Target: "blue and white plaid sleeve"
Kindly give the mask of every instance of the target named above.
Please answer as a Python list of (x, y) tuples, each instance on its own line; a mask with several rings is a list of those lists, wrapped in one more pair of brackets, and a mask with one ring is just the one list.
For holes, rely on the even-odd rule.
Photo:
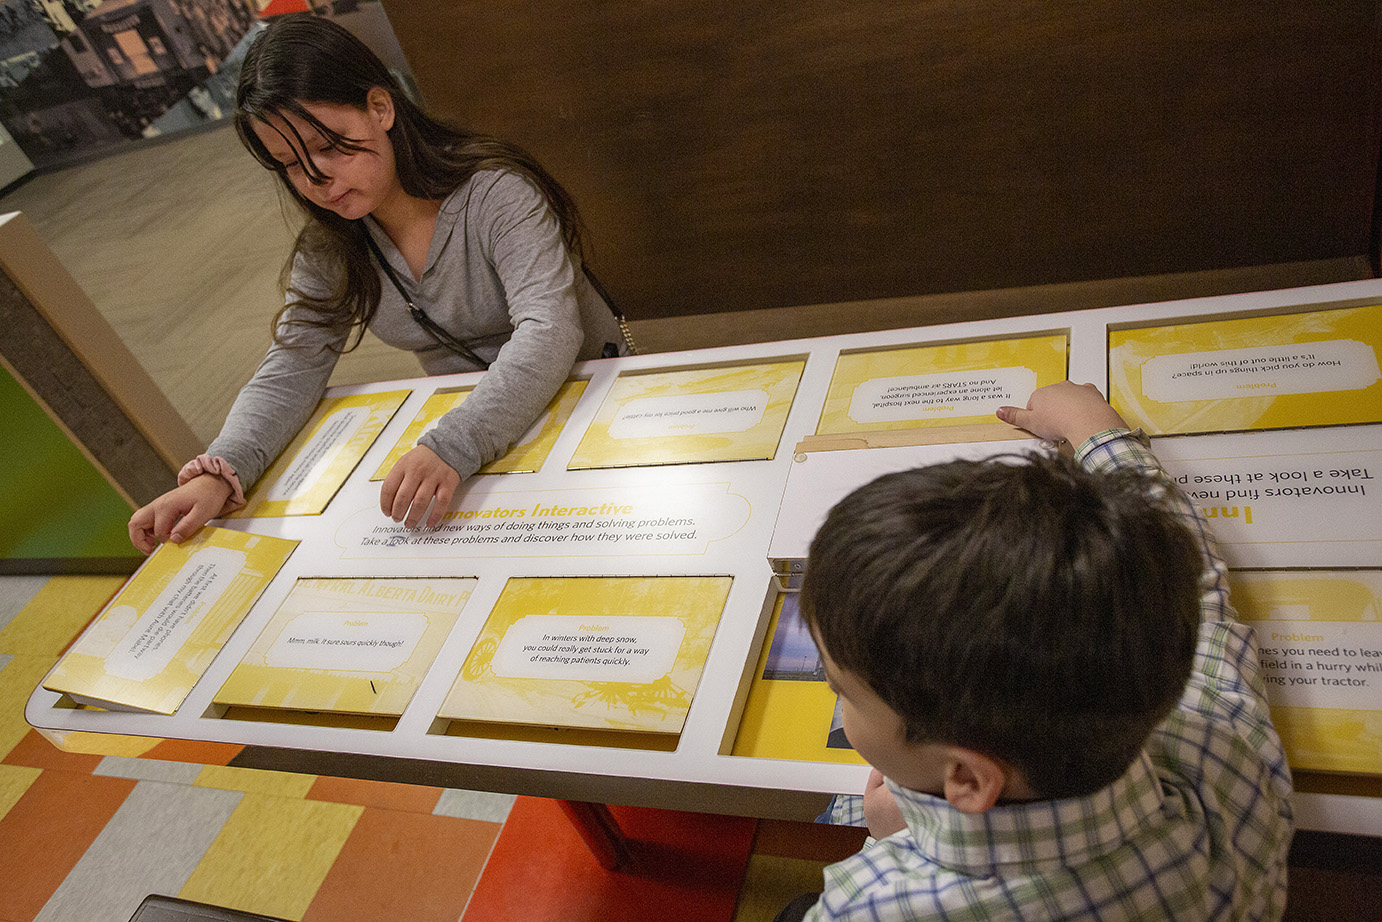
[(835, 795), (823, 813), (817, 818), (817, 822), (839, 825), (865, 827), (867, 823), (864, 815), (862, 795), (841, 793)]
[[(1178, 707), (1152, 735), (1144, 752), (1122, 779), (1094, 794), (1066, 800), (999, 805), (980, 815), (960, 813), (940, 799), (901, 789), (893, 790), (909, 827), (826, 869), (822, 897), (806, 918), (813, 920), (970, 920), (1074, 918), (1279, 919), (1285, 908), (1287, 851), (1291, 836), (1290, 777), (1282, 747), (1269, 719), (1252, 628), (1237, 621), (1229, 601), (1225, 564), (1196, 506), (1171, 482), (1140, 432), (1118, 429), (1101, 432), (1081, 445), (1075, 454), (1090, 471), (1137, 470), (1159, 481), (1167, 503), (1181, 516), (1203, 550), (1202, 622), (1191, 680)], [(862, 824), (862, 797), (841, 795), (830, 805), (829, 820)]]

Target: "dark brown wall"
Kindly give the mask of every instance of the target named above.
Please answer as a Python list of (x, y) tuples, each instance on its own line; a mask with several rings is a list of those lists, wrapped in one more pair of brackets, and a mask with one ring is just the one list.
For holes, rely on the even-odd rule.
[(428, 105), (442, 114), (525, 145), (574, 192), (587, 218), (596, 266), (613, 295), (636, 317), (781, 306), (1353, 256), (1369, 252), (1379, 145), (1378, 0), (969, 0), (800, 0), (783, 4), (722, 0), (399, 0), (386, 8)]

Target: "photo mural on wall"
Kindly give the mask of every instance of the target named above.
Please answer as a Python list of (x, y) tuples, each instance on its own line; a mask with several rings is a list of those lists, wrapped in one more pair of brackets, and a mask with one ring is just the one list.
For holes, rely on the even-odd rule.
[(37, 168), (54, 167), (109, 152), (130, 141), (152, 137), (230, 116), (238, 65), (258, 17), (256, 0), (0, 0), (0, 120)]

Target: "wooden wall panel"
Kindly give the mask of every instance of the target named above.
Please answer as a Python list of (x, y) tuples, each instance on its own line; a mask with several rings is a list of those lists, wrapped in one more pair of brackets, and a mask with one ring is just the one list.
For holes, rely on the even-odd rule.
[(143, 559), (128, 540), (127, 523), (133, 510), (175, 486), (180, 463), (200, 450), (196, 437), (24, 216), (17, 212), (0, 216), (0, 484), (0, 573), (130, 573)]
[(708, 0), (432, 0), (386, 3), (388, 15), (430, 108), (527, 146), (574, 192), (587, 217), (597, 270), (634, 317), (749, 309), (1357, 256), (1369, 250), (1379, 144), (1378, 0), (1066, 0), (807, 0), (781, 5)]

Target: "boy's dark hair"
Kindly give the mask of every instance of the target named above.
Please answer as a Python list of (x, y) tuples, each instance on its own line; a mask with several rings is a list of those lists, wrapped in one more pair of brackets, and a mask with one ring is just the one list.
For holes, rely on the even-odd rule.
[(1129, 767), (1154, 727), (1175, 707), (1190, 674), (1200, 618), (1199, 580), (1204, 558), (1188, 527), (1158, 498), (1165, 484), (1133, 472), (1090, 474), (1067, 458), (1034, 454), (983, 461), (958, 461), (887, 475), (855, 491), (834, 507), (813, 541), (800, 600), (803, 616), (835, 664), (861, 678), (905, 721), (908, 741), (961, 745), (1009, 763), (1044, 799), (1086, 795), (1114, 781)]

